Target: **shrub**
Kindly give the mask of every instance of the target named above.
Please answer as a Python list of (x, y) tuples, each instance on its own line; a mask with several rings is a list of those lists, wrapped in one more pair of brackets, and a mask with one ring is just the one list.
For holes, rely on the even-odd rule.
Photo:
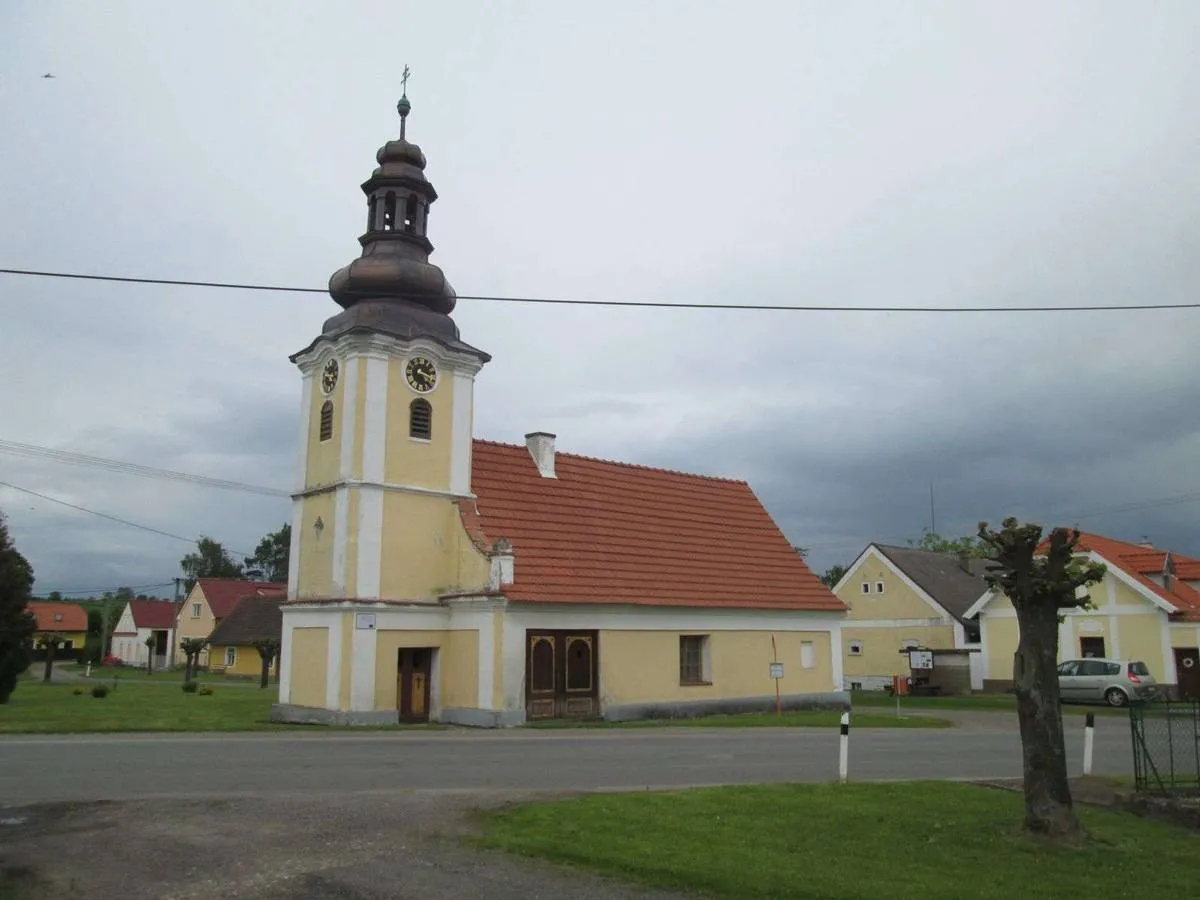
[(198, 689), (198, 694), (204, 696), (209, 696), (213, 695), (214, 691), (213, 687), (209, 686), (205, 686)]
[(73, 689), (72, 693), (76, 696), (82, 696), (85, 692), (83, 688), (78, 686)]
[(185, 693), (196, 693), (199, 687), (198, 682), (191, 680), (183, 682), (182, 689)]
[(101, 699), (106, 697), (109, 692), (109, 688), (104, 685), (96, 685), (91, 689), (91, 694), (94, 698)]

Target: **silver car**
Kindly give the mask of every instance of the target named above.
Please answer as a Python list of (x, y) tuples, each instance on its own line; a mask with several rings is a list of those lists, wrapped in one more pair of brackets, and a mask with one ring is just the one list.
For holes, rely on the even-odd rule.
[(1141, 701), (1152, 700), (1158, 693), (1158, 686), (1145, 663), (1137, 660), (1118, 660), (1102, 658), (1086, 658), (1065, 661), (1057, 667), (1061, 699), (1065, 702), (1105, 702), (1114, 707), (1123, 707), (1132, 700)]

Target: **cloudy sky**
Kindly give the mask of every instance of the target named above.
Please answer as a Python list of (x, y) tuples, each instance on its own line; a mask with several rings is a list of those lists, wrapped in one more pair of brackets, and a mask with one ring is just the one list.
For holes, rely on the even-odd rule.
[[(434, 257), (461, 294), (752, 304), (957, 307), (1196, 302), (1200, 268), (1196, 161), (1200, 156), (1199, 4), (910, 2), (488, 3), (343, 2), (81, 3), (11, 0), (0, 6), (0, 267), (316, 287), (357, 254), (366, 203), (359, 190), (379, 146), (398, 132), (399, 71), (412, 66), (410, 137), (422, 145), (440, 198), (430, 214)], [(465, 339), (495, 355), (477, 380), (477, 436), (518, 443), (529, 430), (557, 431), (561, 450), (748, 479), (792, 541), (810, 547), (814, 568), (850, 560), (868, 540), (902, 542), (930, 524), (929, 483), (935, 484), (937, 530), (957, 535), (1009, 514), (1081, 526), (1200, 555), (1200, 311), (989, 314), (715, 311), (552, 307), (464, 300), (455, 315)], [(289, 489), (300, 381), (287, 356), (307, 344), (337, 307), (328, 296), (97, 283), (0, 275), (0, 367), (5, 387), (0, 439)], [(0, 453), (0, 480), (180, 536), (210, 535), (245, 552), (289, 517), (289, 501), (131, 476)], [(0, 505), (44, 592), (165, 583), (188, 545), (0, 487)]]

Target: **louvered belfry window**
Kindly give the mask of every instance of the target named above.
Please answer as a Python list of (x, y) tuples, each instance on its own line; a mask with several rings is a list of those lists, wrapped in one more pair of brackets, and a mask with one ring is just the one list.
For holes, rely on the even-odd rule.
[(323, 442), (331, 440), (333, 435), (333, 422), (334, 406), (332, 401), (326, 400), (323, 404), (320, 412), (319, 439)]
[(410, 437), (425, 440), (431, 439), (432, 431), (432, 408), (428, 401), (421, 399), (415, 399), (410, 406)]

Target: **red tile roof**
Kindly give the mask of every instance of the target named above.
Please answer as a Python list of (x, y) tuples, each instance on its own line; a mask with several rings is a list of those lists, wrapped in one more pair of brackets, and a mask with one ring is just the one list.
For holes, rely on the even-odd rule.
[(812, 573), (745, 482), (680, 473), (557, 452), (554, 478), (541, 477), (527, 447), (475, 440), (472, 486), (478, 502), (460, 502), (465, 527), (477, 544), (485, 547), (500, 537), (513, 542), (515, 583), (502, 589), (508, 599), (519, 602), (588, 603), (842, 611), (847, 607)]
[[(34, 614), (37, 622), (37, 630), (41, 632), (86, 632), (88, 628), (87, 614), (83, 607), (77, 604), (57, 602), (32, 601), (27, 604), (28, 611)], [(56, 616), (61, 616), (61, 620), (56, 620)]]
[(131, 600), (129, 603), (136, 628), (144, 628), (160, 630), (165, 630), (173, 628), (175, 624), (176, 605), (173, 601), (140, 600)]
[(208, 603), (213, 616), (218, 619), (222, 619), (230, 613), (241, 598), (251, 595), (266, 596), (282, 595), (286, 593), (286, 583), (255, 582), (243, 579), (201, 578), (198, 583)]
[[(1146, 576), (1162, 574), (1167, 551), (1089, 533), (1081, 533), (1077, 549), (1095, 552), (1108, 562), (1118, 567), (1140, 585), (1179, 610), (1180, 619), (1200, 621), (1200, 592), (1185, 583), (1185, 579), (1200, 579), (1200, 560), (1171, 552), (1176, 574), (1169, 591)], [(1048, 545), (1048, 541), (1043, 541), (1038, 550), (1044, 550)]]

